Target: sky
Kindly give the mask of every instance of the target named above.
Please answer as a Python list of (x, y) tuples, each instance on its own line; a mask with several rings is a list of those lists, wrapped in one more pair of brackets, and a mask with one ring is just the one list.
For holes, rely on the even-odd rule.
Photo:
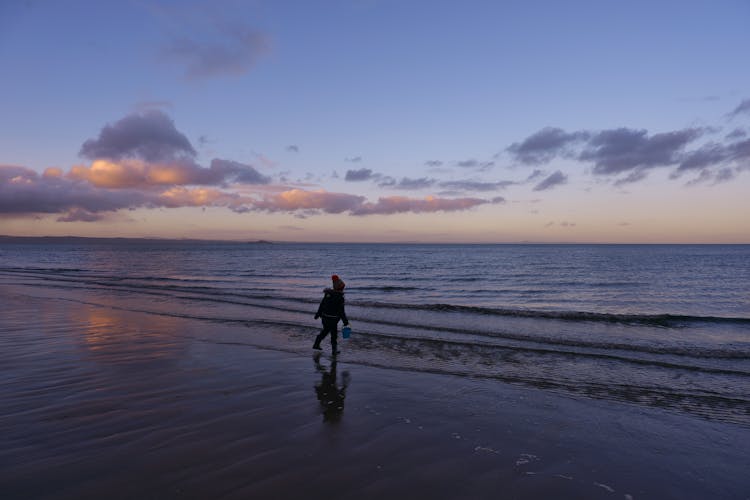
[(322, 0), (107, 1), (0, 0), (0, 235), (138, 237), (331, 242), (447, 242), (750, 243), (750, 3), (745, 0), (679, 1), (478, 1)]

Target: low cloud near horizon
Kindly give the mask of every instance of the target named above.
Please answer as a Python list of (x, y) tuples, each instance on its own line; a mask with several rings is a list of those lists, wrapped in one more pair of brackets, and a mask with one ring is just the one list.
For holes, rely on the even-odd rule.
[(285, 189), (278, 192), (258, 192), (248, 195), (213, 188), (173, 185), (165, 189), (140, 189), (132, 185), (120, 185), (98, 186), (85, 179), (76, 178), (57, 169), (47, 169), (42, 175), (26, 167), (0, 165), (0, 217), (29, 216), (44, 214), (59, 214), (58, 222), (101, 220), (108, 214), (123, 209), (150, 208), (208, 207), (224, 207), (238, 213), (254, 212), (294, 212), (303, 211), (308, 215), (318, 213), (363, 215), (385, 215), (407, 212), (419, 213), (464, 210), (496, 201), (476, 198), (443, 198), (431, 196), (423, 198), (415, 198), (396, 196), (379, 198), (376, 203), (368, 202), (364, 196), (330, 192), (323, 190)]
[[(116, 211), (140, 208), (223, 207), (239, 213), (255, 211), (276, 212), (302, 212), (306, 215), (318, 213), (347, 213), (357, 216), (409, 212), (416, 213), (463, 210), (492, 201), (472, 198), (453, 199), (434, 197), (417, 198), (399, 197), (380, 197), (377, 202), (370, 202), (363, 196), (319, 190), (292, 188), (282, 184), (273, 185), (271, 178), (261, 173), (253, 166), (226, 159), (214, 158), (206, 168), (195, 162), (196, 152), (187, 137), (176, 129), (171, 119), (161, 110), (147, 110), (128, 115), (114, 123), (105, 125), (97, 137), (84, 142), (79, 154), (92, 162), (87, 165), (75, 165), (66, 172), (59, 168), (48, 168), (42, 174), (23, 166), (0, 165), (0, 217), (33, 216), (43, 214), (58, 214), (60, 222), (101, 220)], [(347, 180), (367, 179), (374, 175), (368, 168), (347, 172)], [(242, 193), (235, 190), (242, 186)]]

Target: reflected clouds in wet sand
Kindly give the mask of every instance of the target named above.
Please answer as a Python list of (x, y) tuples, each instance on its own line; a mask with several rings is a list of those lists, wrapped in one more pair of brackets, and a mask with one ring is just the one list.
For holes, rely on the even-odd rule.
[(350, 380), (350, 376), (348, 371), (343, 372), (341, 378), (341, 386), (338, 385), (337, 376), (337, 359), (333, 357), (328, 368), (321, 362), (321, 353), (314, 353), (313, 359), (317, 373), (321, 374), (321, 379), (315, 386), (315, 392), (320, 405), (320, 410), (323, 416), (323, 422), (328, 423), (335, 424), (339, 422), (343, 415), (346, 393)]
[(89, 305), (74, 310), (74, 319), (79, 326), (81, 344), (87, 353), (98, 361), (110, 364), (124, 364), (171, 360), (181, 357), (184, 350), (184, 341), (167, 332), (178, 331), (177, 321), (167, 316), (150, 315), (146, 316), (130, 314), (126, 311), (121, 311), (115, 308)]

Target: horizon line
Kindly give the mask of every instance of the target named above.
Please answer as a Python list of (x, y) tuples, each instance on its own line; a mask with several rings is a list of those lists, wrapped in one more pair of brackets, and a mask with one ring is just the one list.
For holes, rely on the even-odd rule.
[(180, 238), (145, 236), (141, 237), (127, 236), (80, 236), (70, 235), (62, 236), (56, 235), (34, 236), (0, 235), (0, 243), (15, 240), (83, 240), (94, 241), (173, 242), (256, 244), (347, 244), (351, 245), (362, 244), (407, 245), (624, 245), (750, 245), (750, 242), (671, 242), (574, 242), (552, 241), (534, 241), (526, 240), (510, 242), (454, 241), (437, 242), (433, 241), (311, 241), (254, 239), (218, 239), (185, 237)]

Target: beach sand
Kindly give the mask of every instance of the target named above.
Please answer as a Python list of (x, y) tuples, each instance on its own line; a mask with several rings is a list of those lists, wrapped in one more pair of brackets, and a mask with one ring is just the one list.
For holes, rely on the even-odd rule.
[(528, 498), (685, 499), (750, 498), (750, 431), (746, 428), (651, 407), (561, 395), (492, 380), (386, 369), (347, 362), (346, 340), (332, 375), (333, 361), (326, 341), (324, 354), (258, 348), (235, 340), (246, 337), (274, 335), (275, 331), (122, 310), (114, 300), (109, 306), (30, 296), (9, 285), (0, 285), (3, 308), (0, 318), (0, 498), (329, 498)]

